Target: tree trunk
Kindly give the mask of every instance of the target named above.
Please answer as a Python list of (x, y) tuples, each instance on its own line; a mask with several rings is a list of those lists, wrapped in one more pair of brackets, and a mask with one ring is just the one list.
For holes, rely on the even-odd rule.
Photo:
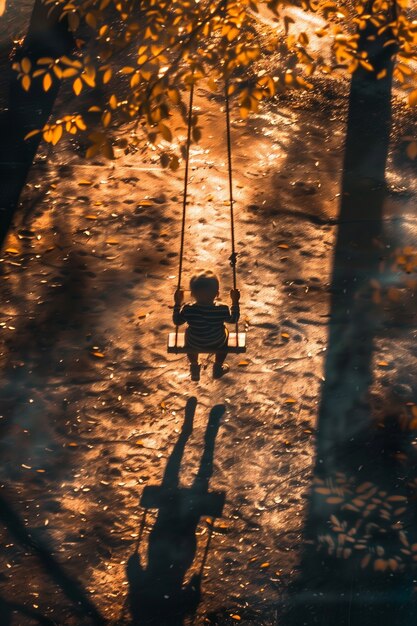
[[(0, 116), (1, 149), (0, 156), (0, 247), (2, 246), (18, 206), (19, 198), (40, 142), (42, 135), (37, 135), (28, 141), (24, 140), (25, 135), (32, 130), (42, 128), (49, 118), (60, 87), (60, 81), (55, 77), (52, 87), (45, 94), (40, 79), (33, 82), (28, 93), (23, 90), (15, 72), (10, 68), (9, 73), (7, 107)], [(59, 12), (55, 11), (48, 17), (49, 7), (45, 7), (42, 0), (36, 0), (33, 10), (27, 34), (23, 44), (16, 53), (14, 61), (19, 61), (25, 57), (29, 58), (34, 66), (37, 59), (43, 56), (55, 58), (65, 54), (70, 54), (74, 47), (74, 40), (67, 27), (65, 21), (58, 21)]]

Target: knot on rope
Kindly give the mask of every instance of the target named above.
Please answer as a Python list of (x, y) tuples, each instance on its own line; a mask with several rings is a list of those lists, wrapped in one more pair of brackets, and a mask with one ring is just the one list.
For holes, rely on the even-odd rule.
[(230, 255), (229, 259), (231, 268), (232, 267), (235, 267), (237, 263), (237, 259), (238, 253), (234, 252)]

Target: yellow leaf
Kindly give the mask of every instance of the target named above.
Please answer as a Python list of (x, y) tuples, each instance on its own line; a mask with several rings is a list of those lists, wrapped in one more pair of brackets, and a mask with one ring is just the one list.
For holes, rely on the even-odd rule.
[(284, 404), (292, 404), (296, 403), (296, 400), (294, 398), (290, 397), (289, 397), (284, 400)]
[(377, 364), (380, 367), (386, 367), (390, 364), (386, 361), (378, 361)]
[(289, 339), (289, 334), (285, 332), (282, 332), (281, 335), (281, 337), (285, 339)]
[(417, 156), (417, 142), (414, 141), (409, 143), (406, 149), (407, 156), (412, 160), (414, 160)]
[(71, 442), (66, 445), (69, 447), (78, 447), (78, 444), (74, 442)]
[(75, 124), (79, 130), (85, 131), (87, 128), (87, 127), (84, 121), (81, 117), (77, 116), (75, 120)]
[(167, 94), (169, 99), (175, 104), (179, 104), (180, 100), (180, 98), (179, 91), (176, 89), (168, 89)]
[(74, 93), (78, 96), (81, 93), (82, 89), (82, 82), (80, 78), (79, 77), (74, 81), (73, 85), (73, 89)]
[(368, 554), (362, 559), (361, 564), (361, 568), (366, 568), (369, 563), (371, 559), (371, 555), (369, 554)]
[(22, 81), (22, 86), (25, 91), (29, 91), (31, 83), (31, 79), (30, 76), (26, 75), (24, 75)]
[(119, 244), (119, 241), (115, 239), (107, 239), (105, 243), (109, 245), (115, 245)]
[(50, 74), (48, 73), (44, 75), (43, 82), (43, 88), (46, 93), (50, 88), (52, 85), (52, 79)]
[(103, 358), (105, 357), (104, 353), (97, 351), (93, 351), (91, 354), (97, 358)]
[(93, 220), (97, 220), (97, 216), (92, 214), (84, 215), (85, 219)]
[(19, 250), (15, 248), (10, 247), (5, 249), (5, 252), (9, 254), (13, 254), (16, 255), (20, 253), (20, 251)]
[(362, 65), (363, 68), (369, 71), (373, 71), (374, 69), (372, 65), (368, 62), (364, 60), (360, 59), (359, 61), (360, 65)]
[(26, 57), (22, 59), (21, 64), (22, 71), (27, 74), (28, 73), (30, 72), (32, 66), (31, 62), (29, 58)]
[(162, 135), (162, 136), (166, 141), (171, 142), (172, 140), (172, 135), (171, 131), (168, 126), (162, 123), (159, 123), (158, 128)]
[(363, 483), (357, 487), (356, 491), (361, 494), (373, 487), (373, 483), (369, 482), (364, 482), (366, 483)]
[(109, 100), (109, 104), (112, 109), (116, 109), (117, 107), (117, 97), (113, 94), (112, 94)]
[(269, 562), (265, 562), (261, 564), (260, 567), (260, 568), (264, 569), (269, 567), (270, 565), (270, 563)]
[(241, 617), (239, 615), (235, 614), (231, 614), (230, 617), (235, 620), (238, 621), (242, 620), (241, 619)]
[(108, 127), (111, 121), (111, 118), (112, 116), (110, 111), (107, 111), (103, 113), (102, 118), (102, 122), (104, 127)]
[(78, 74), (78, 70), (74, 68), (67, 68), (62, 71), (62, 77), (65, 78), (69, 78), (74, 76)]
[(144, 447), (143, 446), (145, 445), (143, 441), (144, 440), (139, 439), (135, 441), (136, 445)]
[(52, 132), (52, 141), (53, 145), (56, 145), (61, 137), (63, 132), (62, 125), (57, 125), (53, 131)]
[(78, 185), (83, 186), (87, 186), (92, 185), (92, 181), (84, 179), (82, 179), (78, 181)]
[(109, 82), (112, 76), (112, 68), (111, 70), (110, 68), (106, 70), (103, 75), (103, 83), (105, 84)]
[(408, 94), (408, 104), (411, 106), (415, 106), (417, 103), (417, 89), (415, 89)]
[(86, 23), (93, 29), (95, 29), (97, 24), (97, 21), (93, 13), (89, 12), (86, 16), (85, 19)]
[(249, 361), (245, 360), (241, 360), (240, 362), (239, 360), (238, 366), (242, 367), (247, 366), (249, 365)]
[(35, 129), (37, 130), (30, 131), (24, 138), (26, 140), (32, 137), (41, 132), (39, 129)]

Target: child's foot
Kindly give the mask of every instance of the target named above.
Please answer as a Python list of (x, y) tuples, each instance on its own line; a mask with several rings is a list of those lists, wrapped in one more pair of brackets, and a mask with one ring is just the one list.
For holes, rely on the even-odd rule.
[(191, 380), (194, 381), (199, 381), (200, 379), (200, 375), (201, 365), (199, 364), (191, 364), (190, 367)]
[(214, 363), (213, 368), (213, 377), (214, 379), (218, 379), (220, 378), (229, 371), (230, 367), (226, 364), (221, 365), (223, 364)]

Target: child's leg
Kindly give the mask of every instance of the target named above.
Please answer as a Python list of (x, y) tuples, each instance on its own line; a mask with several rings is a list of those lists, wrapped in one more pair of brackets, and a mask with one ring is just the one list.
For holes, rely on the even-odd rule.
[(222, 366), (227, 356), (227, 352), (217, 352), (215, 356), (215, 364), (219, 366), (220, 367)]
[(224, 362), (227, 356), (227, 352), (218, 352), (215, 357), (215, 361), (213, 367), (213, 378), (222, 378), (223, 374), (227, 373), (229, 369), (228, 364), (224, 365)]
[(187, 353), (188, 361), (189, 359), (190, 364), (198, 364), (198, 359), (199, 355), (195, 353)]
[(198, 362), (199, 354), (193, 353), (187, 353), (187, 356), (190, 363), (190, 370), (191, 380), (195, 381), (199, 381), (200, 379), (200, 373), (201, 367)]

